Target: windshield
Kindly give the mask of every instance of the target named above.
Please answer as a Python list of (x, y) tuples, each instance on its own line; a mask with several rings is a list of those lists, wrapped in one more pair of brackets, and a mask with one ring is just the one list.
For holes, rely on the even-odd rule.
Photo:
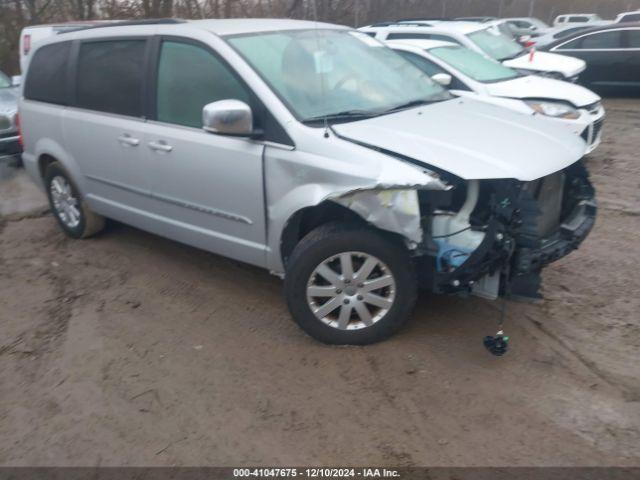
[(487, 83), (495, 82), (512, 79), (521, 76), (518, 72), (499, 63), (488, 59), (480, 54), (463, 47), (455, 46), (448, 46), (429, 49), (430, 53), (476, 81)]
[(490, 28), (468, 34), (467, 37), (490, 57), (500, 61), (513, 58), (521, 54), (525, 51), (521, 45), (511, 38), (503, 34), (498, 29)]
[(0, 88), (6, 88), (11, 86), (11, 82), (8, 76), (7, 77), (4, 73), (0, 72)]
[(301, 121), (314, 121), (324, 116), (357, 116), (371, 116), (383, 114), (401, 108), (451, 98), (447, 92), (411, 63), (376, 40), (360, 32), (337, 30), (294, 30), (228, 37), (229, 42), (263, 78)]

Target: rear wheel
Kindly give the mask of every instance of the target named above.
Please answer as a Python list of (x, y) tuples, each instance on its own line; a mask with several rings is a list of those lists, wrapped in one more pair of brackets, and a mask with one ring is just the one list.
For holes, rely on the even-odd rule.
[(412, 261), (403, 245), (379, 231), (363, 226), (339, 223), (322, 226), (308, 234), (296, 247), (289, 261), (285, 281), (285, 292), (289, 308), (295, 320), (309, 335), (323, 342), (333, 344), (369, 344), (385, 339), (397, 331), (408, 319), (416, 299), (416, 282)]
[(103, 217), (91, 211), (72, 181), (70, 176), (58, 162), (53, 162), (46, 168), (44, 180), (51, 209), (59, 224), (66, 234), (73, 238), (86, 238), (102, 230), (105, 222)]

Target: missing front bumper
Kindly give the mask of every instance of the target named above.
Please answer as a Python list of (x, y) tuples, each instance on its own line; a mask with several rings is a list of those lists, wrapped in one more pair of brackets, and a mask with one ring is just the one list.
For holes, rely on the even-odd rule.
[(578, 162), (568, 168), (536, 183), (496, 182), (491, 218), (484, 228), (485, 239), (461, 266), (452, 271), (435, 273), (432, 279), (432, 289), (438, 293), (472, 293), (482, 297), (494, 299), (499, 297), (536, 299), (540, 298), (540, 275), (542, 268), (576, 250), (593, 229), (597, 212), (595, 193), (582, 162)]

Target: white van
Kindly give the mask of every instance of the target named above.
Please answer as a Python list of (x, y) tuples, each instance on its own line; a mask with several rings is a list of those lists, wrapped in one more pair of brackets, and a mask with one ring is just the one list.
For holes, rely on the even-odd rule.
[(268, 269), (283, 278), (286, 300), (293, 317), (304, 330), (319, 341), (337, 344), (366, 344), (381, 340), (398, 330), (409, 317), (420, 287), (436, 293), (537, 297), (541, 268), (575, 250), (593, 227), (596, 213), (595, 194), (582, 161), (586, 146), (583, 139), (550, 123), (469, 98), (454, 97), (403, 57), (363, 33), (342, 26), (292, 20), (238, 19), (110, 26), (69, 33), (41, 42), (29, 62), (19, 107), (26, 171), (47, 192), (52, 210), (61, 228), (71, 237), (84, 238), (101, 230), (105, 216), (205, 250)]

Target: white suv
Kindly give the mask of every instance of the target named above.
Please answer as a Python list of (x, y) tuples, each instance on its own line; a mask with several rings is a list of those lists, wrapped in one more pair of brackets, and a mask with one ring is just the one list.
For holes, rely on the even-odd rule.
[(430, 40), (393, 40), (385, 43), (398, 52), (455, 95), (470, 97), (501, 106), (529, 115), (536, 115), (542, 120), (549, 121), (582, 137), (588, 144), (587, 153), (593, 152), (601, 143), (605, 112), (599, 96), (584, 87), (567, 82), (533, 75), (524, 75), (515, 70), (488, 59), (478, 53), (461, 46), (445, 42)]
[(408, 61), (363, 33), (339, 26), (299, 20), (235, 20), (169, 21), (95, 28), (58, 35), (38, 45), (29, 60), (20, 108), (26, 170), (48, 194), (51, 207), (62, 229), (74, 239), (98, 233), (106, 216), (200, 248), (268, 269), (283, 278), (287, 303), (294, 318), (306, 332), (325, 343), (364, 344), (387, 338), (408, 319), (420, 286), (438, 293), (521, 296), (537, 296), (541, 267), (575, 249), (588, 234), (595, 218), (594, 193), (581, 160), (586, 146), (582, 139), (549, 124), (496, 106), (453, 97)]

